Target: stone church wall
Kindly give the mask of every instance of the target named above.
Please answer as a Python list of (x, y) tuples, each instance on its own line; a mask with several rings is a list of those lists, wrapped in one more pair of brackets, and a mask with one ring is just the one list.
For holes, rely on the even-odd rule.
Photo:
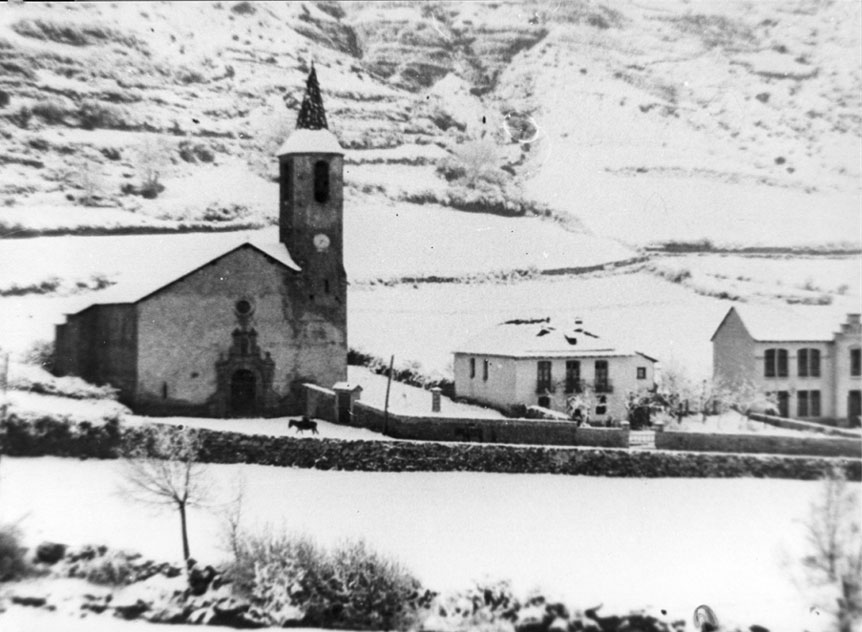
[[(236, 310), (237, 301), (248, 300), (253, 310), (247, 324), (258, 332), (257, 343), (262, 355), (270, 353), (275, 369), (272, 387), (282, 413), (295, 408), (291, 390), (297, 379), (332, 384), (346, 374), (346, 342), (344, 330), (322, 318), (315, 318), (292, 298), (297, 275), (250, 246), (232, 252), (142, 301), (139, 305), (139, 383), (136, 401), (138, 408), (185, 411), (191, 414), (214, 414), (207, 408), (217, 389), (216, 363), (226, 355), (232, 343), (232, 332), (241, 326), (241, 319)], [(344, 348), (343, 360), (332, 350)]]
[(134, 306), (125, 304), (94, 305), (83, 311), (70, 316), (67, 323), (58, 327), (56, 348), (57, 374), (72, 374), (77, 375), (90, 382), (98, 384), (110, 383), (121, 390), (121, 400), (127, 403), (132, 398), (136, 377), (136, 320)]

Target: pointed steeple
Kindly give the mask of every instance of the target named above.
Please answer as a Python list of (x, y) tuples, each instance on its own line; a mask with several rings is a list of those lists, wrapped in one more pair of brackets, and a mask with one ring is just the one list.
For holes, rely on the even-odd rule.
[(328, 129), (325, 112), (313, 62), (306, 83), (306, 89), (297, 119), (296, 128), (312, 130)]

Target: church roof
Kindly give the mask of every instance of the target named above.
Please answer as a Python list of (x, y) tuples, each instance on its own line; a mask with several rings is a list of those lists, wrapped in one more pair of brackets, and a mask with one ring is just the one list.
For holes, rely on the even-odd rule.
[(335, 136), (328, 128), (324, 107), (315, 69), (313, 63), (306, 82), (305, 92), (297, 118), (296, 129), (288, 138), (278, 151), (277, 155), (316, 153), (345, 154)]
[[(552, 323), (547, 319), (540, 320), (512, 321), (500, 324), (481, 333), (456, 349), (456, 353), (500, 356), (520, 358), (579, 357), (600, 357), (631, 356), (637, 353), (618, 349), (611, 343), (586, 330), (580, 322), (560, 324)], [(652, 361), (655, 359), (643, 356)]]
[(297, 119), (296, 129), (318, 130), (328, 128), (325, 112), (315, 69), (313, 62), (306, 83), (306, 89)]
[(250, 248), (255, 249), (282, 266), (298, 272), (302, 270), (293, 260), (283, 243), (246, 240), (226, 248), (223, 242), (210, 244), (203, 242), (193, 250), (189, 250), (184, 242), (174, 249), (167, 239), (162, 249), (156, 255), (159, 261), (158, 265), (146, 267), (130, 275), (118, 284), (100, 292), (94, 296), (82, 296), (80, 301), (69, 306), (68, 314), (78, 313), (94, 305), (121, 304), (137, 303), (190, 275), (202, 268), (242, 248)]
[(326, 129), (311, 130), (305, 129), (296, 129), (288, 138), (280, 148), (277, 153), (278, 156), (289, 154), (301, 154), (314, 153), (337, 154), (343, 155), (344, 151), (333, 133)]

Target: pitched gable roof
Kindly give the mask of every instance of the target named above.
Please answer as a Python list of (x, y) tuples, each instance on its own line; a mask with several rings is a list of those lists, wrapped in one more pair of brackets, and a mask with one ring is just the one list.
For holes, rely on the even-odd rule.
[(454, 352), (467, 354), (530, 358), (541, 357), (591, 357), (632, 356), (635, 352), (618, 349), (608, 341), (585, 329), (579, 324), (556, 324), (546, 320), (534, 321), (513, 321), (502, 323), (483, 332), (459, 346)]
[(67, 313), (71, 314), (78, 313), (94, 305), (136, 303), (157, 293), (196, 272), (202, 268), (242, 248), (254, 249), (280, 265), (297, 272), (302, 270), (292, 259), (284, 244), (259, 241), (243, 241), (226, 249), (223, 243), (201, 243), (192, 251), (181, 248), (171, 248), (169, 244), (162, 252), (158, 253), (157, 264), (148, 266), (124, 281), (93, 296), (82, 296), (80, 301), (73, 304)]
[(746, 304), (731, 306), (710, 340), (714, 340), (716, 335), (734, 311), (753, 340), (761, 342), (777, 342), (810, 341), (814, 342), (831, 341), (840, 321), (832, 310), (807, 307), (804, 312), (790, 306), (777, 307)]

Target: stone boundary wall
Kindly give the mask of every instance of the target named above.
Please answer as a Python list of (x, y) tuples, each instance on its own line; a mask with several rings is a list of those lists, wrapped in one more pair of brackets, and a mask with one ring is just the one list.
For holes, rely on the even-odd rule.
[[(331, 470), (391, 472), (417, 471), (436, 472), (462, 472), (533, 473), (617, 477), (657, 478), (661, 477), (716, 478), (750, 477), (813, 480), (821, 478), (835, 469), (842, 470), (849, 480), (862, 481), (862, 460), (843, 458), (830, 459), (776, 455), (719, 454), (686, 452), (635, 451), (610, 449), (456, 443), (361, 441), (263, 436), (198, 429), (195, 433), (201, 442), (200, 462), (232, 464), (239, 463)], [(151, 425), (122, 428), (116, 423), (94, 426), (55, 420), (48, 417), (34, 421), (22, 420), (12, 414), (7, 421), (2, 439), (2, 454), (15, 457), (55, 456), (78, 458), (118, 458), (121, 445), (152, 446), (152, 433), (160, 427), (179, 432), (176, 426)]]
[(628, 448), (628, 430), (579, 427), (573, 422), (566, 421), (531, 419), (508, 419), (462, 418), (435, 416), (418, 416), (389, 413), (387, 422), (383, 410), (359, 401), (354, 403), (352, 414), (353, 425), (382, 433), (394, 438), (422, 441), (465, 441), (481, 443), (495, 443)]
[(750, 413), (748, 416), (753, 420), (760, 421), (770, 425), (787, 429), (810, 431), (831, 435), (858, 438), (862, 439), (862, 435), (849, 430), (821, 423), (809, 422), (759, 413)]
[(655, 434), (656, 449), (702, 452), (721, 452), (775, 454), (862, 458), (862, 442), (858, 439), (831, 437), (792, 437), (773, 435), (735, 434), (688, 432), (666, 431)]
[(305, 413), (308, 417), (325, 420), (333, 423), (337, 422), (336, 397), (334, 390), (324, 388), (313, 384), (303, 384), (305, 400)]

